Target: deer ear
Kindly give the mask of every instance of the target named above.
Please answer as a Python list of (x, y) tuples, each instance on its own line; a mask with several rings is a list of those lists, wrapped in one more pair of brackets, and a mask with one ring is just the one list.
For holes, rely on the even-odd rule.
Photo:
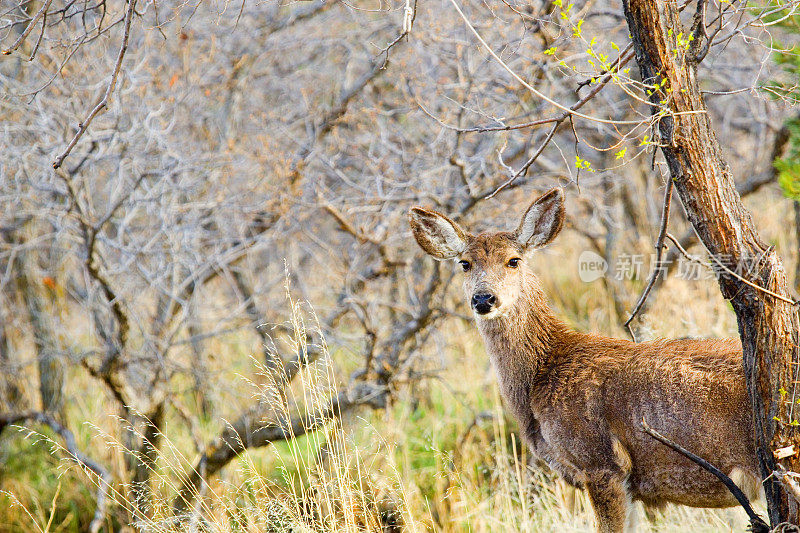
[(444, 215), (417, 207), (410, 209), (409, 217), (410, 225), (417, 243), (426, 252), (438, 260), (443, 260), (453, 258), (459, 255), (466, 249), (467, 243), (466, 238), (467, 234), (459, 225)]
[(531, 204), (523, 216), (520, 224), (514, 234), (516, 242), (524, 248), (540, 248), (552, 241), (562, 228), (565, 217), (564, 200), (563, 193), (559, 188), (554, 188), (542, 195)]

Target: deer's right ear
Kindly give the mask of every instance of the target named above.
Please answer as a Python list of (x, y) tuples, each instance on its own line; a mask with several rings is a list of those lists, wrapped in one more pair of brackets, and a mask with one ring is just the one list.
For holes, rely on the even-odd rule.
[(459, 225), (444, 215), (417, 207), (413, 207), (409, 213), (410, 225), (416, 241), (423, 250), (438, 260), (442, 260), (454, 258), (464, 252), (467, 246), (466, 233)]

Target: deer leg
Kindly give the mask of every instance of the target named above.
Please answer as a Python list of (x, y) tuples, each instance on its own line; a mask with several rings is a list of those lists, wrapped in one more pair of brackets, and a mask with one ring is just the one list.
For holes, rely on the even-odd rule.
[(585, 486), (595, 513), (598, 533), (624, 533), (627, 520), (631, 505), (629, 495), (625, 485), (625, 475), (620, 472), (608, 471), (594, 473), (587, 480)]

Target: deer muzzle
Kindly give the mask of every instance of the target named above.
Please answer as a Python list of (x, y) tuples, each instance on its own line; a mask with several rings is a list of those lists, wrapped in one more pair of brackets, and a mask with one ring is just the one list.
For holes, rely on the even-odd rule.
[(478, 314), (483, 315), (488, 314), (497, 303), (497, 299), (494, 294), (487, 292), (481, 292), (473, 295), (471, 299), (471, 303), (472, 307)]

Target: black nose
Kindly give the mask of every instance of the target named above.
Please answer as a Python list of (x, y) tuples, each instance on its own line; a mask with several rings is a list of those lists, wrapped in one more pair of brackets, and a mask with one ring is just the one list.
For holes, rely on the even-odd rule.
[(496, 298), (493, 294), (489, 293), (477, 293), (472, 296), (471, 303), (473, 308), (480, 314), (484, 314), (488, 313), (496, 302)]

